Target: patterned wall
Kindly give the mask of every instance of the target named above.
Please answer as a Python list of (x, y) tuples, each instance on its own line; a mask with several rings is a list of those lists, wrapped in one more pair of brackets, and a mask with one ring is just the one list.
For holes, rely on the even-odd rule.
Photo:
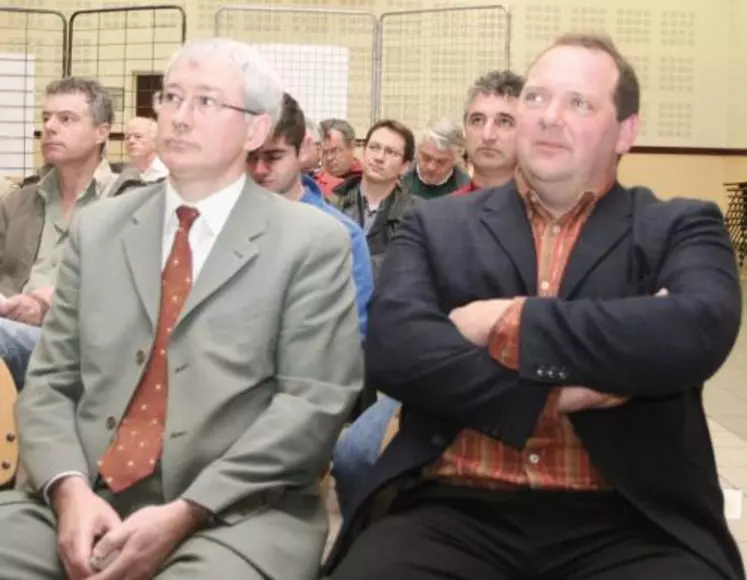
[[(638, 144), (692, 147), (747, 147), (747, 39), (741, 23), (747, 22), (747, 3), (743, 0), (718, 0), (708, 3), (691, 0), (614, 0), (517, 0), (511, 4), (511, 65), (521, 72), (540, 50), (560, 33), (580, 30), (607, 31), (637, 68), (643, 87), (643, 130)], [(477, 10), (385, 18), (380, 114), (398, 117), (416, 128), (441, 114), (460, 118), (463, 94), (471, 81), (482, 72), (506, 65), (504, 47), (509, 21), (498, 9)], [(365, 16), (311, 15), (301, 11), (310, 8), (368, 11), (377, 15), (390, 11), (491, 4), (488, 0), (459, 1), (397, 0), (255, 0), (250, 4), (261, 7), (294, 6), (295, 12), (224, 13), (219, 26), (223, 34), (255, 42), (318, 44), (339, 44), (350, 48), (349, 117), (360, 133), (364, 131), (370, 119), (373, 60), (373, 26)], [(77, 30), (73, 69), (75, 73), (98, 74), (107, 84), (123, 89), (122, 117), (132, 114), (133, 73), (160, 69), (174, 47), (179, 24), (176, 13), (156, 17), (109, 15), (81, 20)], [(37, 63), (37, 94), (48, 80), (59, 74), (61, 63), (61, 38), (51, 17), (26, 17), (0, 12), (0, 52), (14, 52), (32, 44)], [(188, 15), (188, 37), (213, 35), (216, 11), (227, 4), (224, 0), (182, 0)], [(64, 12), (121, 4), (88, 0), (11, 0), (11, 5), (33, 8), (52, 7)], [(138, 0), (129, 5), (150, 3)]]

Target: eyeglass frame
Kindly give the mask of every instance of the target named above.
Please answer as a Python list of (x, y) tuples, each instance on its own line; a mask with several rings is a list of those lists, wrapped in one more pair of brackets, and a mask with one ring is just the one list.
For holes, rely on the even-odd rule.
[[(226, 103), (215, 97), (206, 97), (213, 99), (216, 103), (219, 109), (227, 109), (255, 116), (261, 115), (262, 113), (252, 110), (240, 107)], [(153, 93), (153, 101), (152, 106), (157, 113), (163, 106), (162, 98), (166, 93), (168, 91), (157, 91)], [(181, 98), (181, 101), (175, 111), (179, 111), (181, 107), (185, 102), (189, 101), (191, 107), (194, 108), (192, 103), (197, 95), (192, 95), (189, 100), (185, 98)]]
[[(400, 158), (404, 158), (404, 152), (400, 151), (389, 146), (382, 145), (381, 143), (368, 141), (365, 145), (365, 148), (370, 150), (374, 154), (380, 151), (385, 155), (383, 156), (393, 159)], [(375, 149), (371, 148), (372, 145), (376, 147)]]

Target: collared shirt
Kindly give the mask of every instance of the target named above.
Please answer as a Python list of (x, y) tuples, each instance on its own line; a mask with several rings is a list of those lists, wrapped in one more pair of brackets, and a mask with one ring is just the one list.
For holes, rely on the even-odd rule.
[(166, 182), (166, 191), (162, 251), (162, 269), (167, 262), (179, 224), (176, 212), (177, 208), (184, 205), (197, 209), (199, 214), (190, 231), (188, 240), (192, 253), (192, 279), (196, 280), (210, 253), (232, 210), (243, 191), (246, 181), (246, 176), (242, 175), (239, 179), (227, 187), (195, 203), (185, 202), (169, 181)]
[(73, 212), (69, 216), (64, 215), (58, 172), (54, 168), (44, 174), (40, 180), (36, 193), (44, 204), (44, 224), (35, 262), (31, 269), (28, 281), (22, 289), (24, 293), (55, 285), (57, 270), (62, 254), (62, 250), (74, 212), (97, 200), (108, 196), (118, 177), (111, 169), (107, 160), (103, 159), (93, 174), (91, 182), (78, 194)]
[[(454, 483), (490, 488), (512, 485), (551, 489), (580, 490), (597, 490), (609, 487), (596, 469), (567, 416), (558, 411), (559, 388), (552, 390), (535, 426), (535, 431), (521, 451), (472, 430), (464, 429), (431, 469), (431, 473)], [(590, 192), (582, 194), (573, 209), (559, 218), (554, 218), (545, 208), (535, 193), (530, 190), (517, 172), (518, 189), (524, 199), (536, 250), (539, 297), (556, 297), (570, 255), (584, 225), (592, 213), (601, 194)], [(519, 366), (519, 338), (521, 314), (524, 298), (517, 298), (497, 322), (489, 347), (490, 355), (506, 367), (517, 370)]]
[(158, 156), (156, 156), (148, 168), (140, 174), (141, 179), (147, 183), (151, 183), (163, 178), (167, 177), (169, 173), (168, 169)]

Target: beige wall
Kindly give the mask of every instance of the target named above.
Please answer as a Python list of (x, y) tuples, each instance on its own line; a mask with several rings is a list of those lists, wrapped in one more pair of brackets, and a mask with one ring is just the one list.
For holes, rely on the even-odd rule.
[[(747, 36), (741, 26), (747, 19), (747, 0), (657, 0), (515, 0), (511, 2), (511, 66), (520, 71), (555, 35), (572, 30), (607, 30), (636, 65), (641, 80), (643, 129), (638, 144), (651, 146), (747, 148)], [(466, 86), (482, 71), (507, 66), (504, 52), (508, 21), (500, 11), (486, 9), (385, 19), (384, 36), (381, 114), (397, 117), (416, 129), (432, 118), (446, 114), (458, 116)], [(294, 12), (226, 12), (219, 23), (222, 34), (253, 42), (347, 45), (350, 51), (348, 116), (360, 133), (364, 133), (372, 113), (371, 98), (373, 59), (371, 22), (364, 16), (331, 16), (301, 12), (311, 7), (366, 11), (376, 14), (404, 9), (495, 4), (489, 0), (253, 0), (247, 4), (270, 7), (295, 6)], [(77, 21), (73, 73), (99, 76), (107, 86), (124, 89), (124, 103), (118, 117), (126, 120), (134, 111), (133, 73), (159, 70), (178, 42), (179, 22), (176, 12), (127, 15), (111, 14)], [(663, 196), (682, 195), (713, 199), (723, 205), (723, 181), (747, 179), (747, 164), (743, 158), (719, 157), (633, 155), (624, 160), (621, 170), (624, 182), (650, 184)], [(59, 75), (61, 44), (49, 29), (56, 25), (48, 16), (29, 20), (1, 13), (0, 17), (14, 28), (0, 39), (0, 51), (18, 51), (30, 43), (37, 44), (37, 95), (47, 81)], [(182, 4), (188, 13), (188, 37), (213, 35), (216, 11), (227, 4), (224, 0), (185, 0)], [(27, 6), (54, 8), (68, 14), (75, 10), (120, 5), (122, 1), (62, 0), (55, 2), (26, 0)], [(325, 85), (324, 66), (319, 67), (317, 82)], [(118, 157), (119, 146), (112, 147), (113, 156)], [(132, 5), (154, 4), (136, 0)]]

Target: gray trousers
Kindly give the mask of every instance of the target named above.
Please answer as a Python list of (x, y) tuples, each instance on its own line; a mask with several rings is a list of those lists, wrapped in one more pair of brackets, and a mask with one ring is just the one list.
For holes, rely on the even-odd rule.
[[(56, 521), (52, 510), (34, 497), (20, 491), (0, 492), (0, 577), (15, 580), (65, 580), (66, 576), (57, 553)], [(218, 578), (228, 580), (268, 580), (266, 576), (258, 571), (251, 563), (228, 547), (210, 538), (197, 533), (181, 544), (169, 558), (155, 578), (159, 580), (184, 580)], [(163, 504), (160, 475), (156, 474), (120, 494), (115, 495), (105, 488), (97, 488), (96, 493), (111, 504), (123, 519), (137, 510), (147, 506)]]

